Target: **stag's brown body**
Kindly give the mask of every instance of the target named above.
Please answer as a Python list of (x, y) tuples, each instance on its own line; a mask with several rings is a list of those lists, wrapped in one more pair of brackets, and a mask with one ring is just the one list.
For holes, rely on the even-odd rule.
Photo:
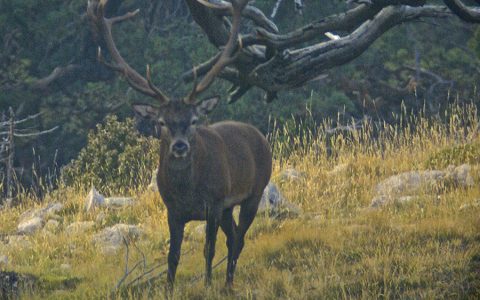
[(163, 142), (161, 147), (160, 164), (157, 176), (158, 187), (169, 213), (173, 214), (178, 222), (187, 222), (191, 220), (205, 220), (206, 204), (227, 209), (237, 205), (257, 207), (264, 189), (270, 179), (272, 164), (270, 147), (261, 133), (253, 126), (239, 122), (227, 121), (208, 126), (200, 126), (197, 130), (192, 142), (192, 149), (188, 158), (180, 160), (169, 155), (168, 141)]
[[(207, 281), (211, 279), (212, 263), (215, 252), (215, 241), (219, 225), (226, 235), (228, 251), (227, 284), (232, 285), (237, 260), (243, 248), (245, 235), (249, 227), (254, 220), (263, 191), (271, 176), (272, 162), (271, 150), (268, 143), (262, 134), (253, 126), (239, 122), (228, 121), (206, 126), (199, 126), (190, 140), (190, 150), (186, 158), (178, 158), (171, 154), (171, 140), (162, 140), (160, 163), (157, 176), (157, 183), (163, 200), (168, 210), (168, 219), (170, 231), (169, 271), (168, 276), (169, 282), (173, 283), (179, 259), (185, 223), (191, 220), (207, 220), (205, 250)], [(232, 213), (235, 205), (241, 205), (238, 227), (234, 221)]]

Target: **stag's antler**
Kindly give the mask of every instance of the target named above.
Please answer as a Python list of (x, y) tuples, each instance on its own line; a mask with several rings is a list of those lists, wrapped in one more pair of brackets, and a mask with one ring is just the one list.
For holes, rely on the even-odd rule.
[(191, 92), (185, 100), (185, 102), (190, 104), (195, 103), (197, 95), (206, 90), (212, 83), (215, 78), (225, 67), (233, 62), (237, 58), (238, 54), (242, 47), (242, 42), (239, 36), (242, 12), (250, 0), (232, 0), (231, 5), (225, 6), (224, 5), (223, 1), (218, 3), (210, 2), (207, 0), (196, 0), (200, 3), (210, 8), (217, 9), (231, 9), (232, 20), (229, 39), (220, 54), (216, 56), (216, 62), (205, 75), (199, 83), (197, 83), (196, 72), (197, 68), (195, 66), (193, 71), (194, 75), (194, 84)]
[(121, 55), (118, 50), (113, 39), (112, 32), (112, 28), (113, 24), (129, 19), (138, 14), (139, 9), (132, 12), (129, 12), (122, 16), (118, 16), (110, 18), (104, 17), (105, 8), (109, 0), (88, 0), (87, 14), (92, 24), (92, 28), (93, 34), (100, 38), (104, 41), (107, 48), (111, 56), (113, 63), (107, 62), (102, 55), (101, 49), (99, 46), (98, 56), (99, 60), (111, 69), (120, 73), (124, 76), (132, 88), (144, 94), (157, 99), (162, 104), (167, 103), (169, 100), (165, 94), (152, 83), (149, 66), (147, 66), (146, 78), (143, 77), (128, 64)]

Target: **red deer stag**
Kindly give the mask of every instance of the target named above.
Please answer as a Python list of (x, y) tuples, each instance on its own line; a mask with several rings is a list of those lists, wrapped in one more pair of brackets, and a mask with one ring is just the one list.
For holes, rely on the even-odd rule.
[[(272, 157), (269, 145), (263, 135), (255, 128), (247, 124), (231, 121), (226, 121), (207, 126), (200, 124), (199, 119), (214, 109), (219, 99), (215, 97), (201, 101), (196, 101), (197, 95), (208, 88), (218, 73), (235, 58), (236, 53), (241, 50), (241, 45), (238, 41), (241, 13), (249, 0), (237, 0), (231, 2), (232, 18), (230, 37), (214, 65), (197, 85), (196, 81), (190, 94), (183, 99), (170, 100), (162, 91), (153, 85), (147, 65), (146, 79), (138, 73), (123, 59), (115, 45), (111, 32), (113, 24), (133, 17), (138, 11), (128, 13), (123, 16), (105, 18), (104, 11), (107, 0), (89, 2), (88, 13), (95, 34), (102, 38), (110, 54), (113, 63), (105, 62), (99, 49), (99, 58), (112, 69), (122, 74), (134, 89), (158, 100), (158, 106), (143, 104), (133, 105), (133, 109), (141, 116), (153, 120), (161, 130), (160, 137), (162, 139), (157, 180), (160, 193), (168, 211), (168, 221), (170, 233), (170, 247), (168, 257), (168, 283), (172, 288), (179, 260), (185, 224), (192, 220), (206, 220), (206, 239), (204, 251), (206, 262), (206, 285), (210, 284), (217, 232), (220, 225), (227, 238), (228, 258), (226, 281), (227, 286), (232, 286), (237, 261), (244, 245), (244, 237), (256, 214), (263, 191), (270, 179), (272, 166)], [(238, 226), (233, 218), (232, 211), (235, 205), (241, 206)], [(202, 0), (198, 1), (204, 4), (209, 4)]]

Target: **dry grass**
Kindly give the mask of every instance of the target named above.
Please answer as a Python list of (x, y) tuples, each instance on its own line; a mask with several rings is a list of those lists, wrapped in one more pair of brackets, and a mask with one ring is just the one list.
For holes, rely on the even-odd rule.
[[(391, 175), (405, 171), (422, 169), (430, 156), (442, 149), (461, 144), (479, 142), (477, 112), (474, 106), (454, 106), (442, 121), (410, 116), (399, 117), (399, 126), (382, 125), (380, 129), (368, 122), (351, 134), (324, 135), (328, 122), (318, 126), (315, 134), (301, 123), (276, 131), (271, 137), (276, 156), (273, 177), (287, 198), (305, 211), (298, 219), (273, 220), (259, 215), (247, 235), (246, 246), (239, 261), (233, 295), (223, 291), (225, 263), (215, 270), (213, 287), (205, 289), (198, 277), (204, 271), (203, 238), (194, 231), (199, 222), (193, 222), (187, 226), (182, 258), (179, 267), (175, 293), (179, 299), (221, 299), (234, 297), (242, 299), (431, 298), (437, 299), (450, 298), (474, 299), (480, 296), (480, 207), (473, 205), (467, 209), (460, 210), (461, 205), (478, 203), (480, 196), (480, 166), (471, 166), (475, 184), (472, 188), (446, 188), (436, 192), (421, 192), (417, 199), (404, 205), (393, 204), (377, 210), (369, 208), (376, 184)], [(64, 226), (73, 221), (94, 220), (102, 212), (107, 216), (93, 231), (78, 235), (68, 235), (61, 230), (53, 235), (42, 231), (28, 238), (32, 246), (21, 248), (0, 247), (0, 251), (10, 258), (9, 270), (39, 277), (39, 282), (32, 294), (24, 294), (25, 298), (76, 299), (106, 298), (124, 273), (125, 249), (114, 255), (102, 255), (91, 241), (94, 232), (103, 227), (120, 222), (141, 225), (146, 234), (136, 245), (146, 255), (149, 266), (166, 262), (168, 239), (165, 208), (157, 194), (140, 189), (131, 193), (140, 201), (138, 205), (118, 210), (84, 213), (81, 208), (85, 193), (66, 188), (61, 188), (47, 196), (46, 202), (59, 201), (66, 205), (59, 218)], [(165, 275), (158, 280), (135, 289), (123, 289), (115, 298), (162, 298), (164, 294)], [(32, 205), (0, 212), (0, 233), (14, 232), (19, 214)], [(305, 178), (295, 181), (281, 181), (280, 172), (288, 166), (305, 173)], [(219, 233), (216, 260), (222, 258), (226, 251), (224, 235)], [(141, 253), (130, 246), (130, 267), (141, 259)], [(60, 264), (71, 264), (71, 270), (61, 269)], [(131, 278), (142, 272), (140, 267)]]

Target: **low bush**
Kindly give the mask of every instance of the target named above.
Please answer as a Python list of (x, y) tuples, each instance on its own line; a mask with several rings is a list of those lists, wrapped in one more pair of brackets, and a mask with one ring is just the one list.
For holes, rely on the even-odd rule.
[(127, 119), (121, 123), (115, 116), (108, 116), (103, 124), (98, 125), (95, 131), (89, 132), (87, 145), (82, 149), (77, 158), (65, 167), (62, 171), (62, 179), (67, 186), (88, 187), (95, 186), (103, 193), (108, 194), (125, 192), (146, 184), (150, 179), (152, 171), (158, 161), (159, 143), (158, 139), (143, 137), (136, 131), (134, 119)]
[(431, 169), (445, 168), (449, 165), (474, 164), (480, 163), (480, 143), (472, 143), (468, 144), (457, 145), (442, 149), (432, 154), (425, 162), (425, 167)]

